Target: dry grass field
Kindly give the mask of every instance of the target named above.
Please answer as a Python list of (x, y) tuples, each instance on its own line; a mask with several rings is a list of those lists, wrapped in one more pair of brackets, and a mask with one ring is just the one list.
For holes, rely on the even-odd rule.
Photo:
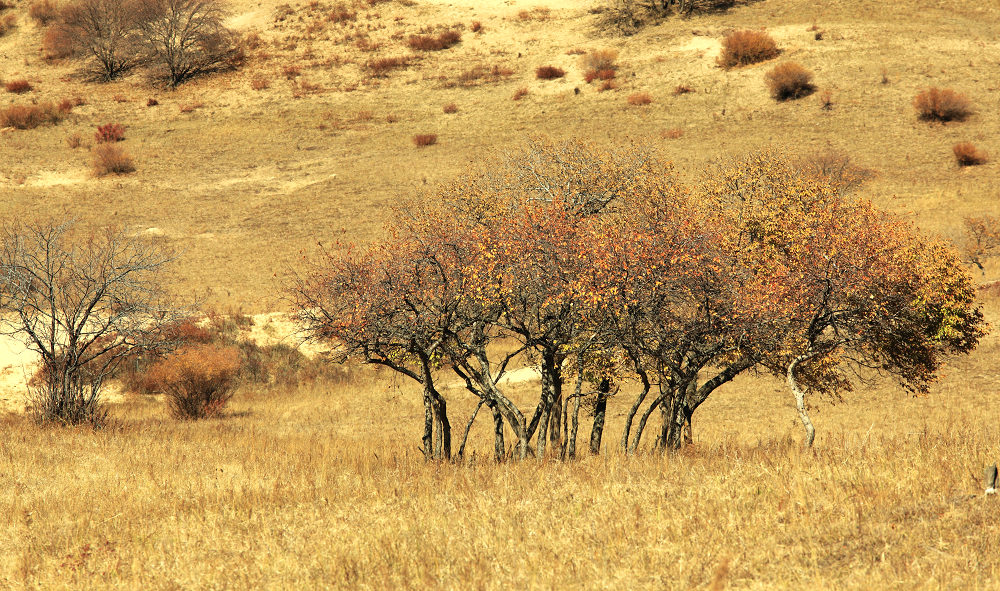
[[(0, 81), (26, 79), (34, 89), (21, 95), (0, 91), (0, 107), (83, 98), (62, 122), (30, 130), (0, 129), (0, 219), (73, 218), (86, 227), (115, 224), (166, 242), (182, 253), (172, 280), (179, 294), (218, 308), (263, 313), (281, 309), (281, 281), (318, 242), (376, 238), (393, 204), (449, 179), (488, 154), (538, 134), (606, 141), (637, 140), (661, 147), (683, 175), (764, 145), (804, 154), (834, 148), (878, 174), (862, 189), (876, 204), (911, 217), (924, 230), (959, 240), (964, 215), (1000, 213), (998, 162), (959, 168), (951, 148), (961, 141), (1000, 157), (1000, 2), (764, 0), (724, 12), (663, 19), (626, 38), (603, 26), (598, 2), (396, 0), (359, 6), (356, 21), (329, 22), (333, 2), (233, 1), (230, 26), (262, 38), (243, 69), (192, 80), (173, 91), (154, 85), (140, 71), (108, 85), (87, 82), (74, 62), (42, 59), (42, 27), (28, 17), (28, 0), (15, 1), (16, 26), (0, 37)], [(746, 375), (713, 395), (694, 417), (694, 444), (675, 455), (624, 457), (614, 448), (629, 401), (627, 387), (610, 405), (604, 455), (571, 462), (493, 463), (488, 421), (475, 423), (468, 465), (428, 465), (416, 448), (424, 410), (417, 389), (385, 373), (356, 368), (346, 379), (241, 389), (223, 418), (188, 423), (169, 419), (162, 399), (114, 395), (113, 426), (103, 430), (40, 427), (15, 411), (0, 417), (0, 589), (509, 589), (994, 589), (1000, 586), (1000, 499), (982, 496), (982, 467), (1000, 461), (999, 338), (991, 334), (973, 355), (949, 362), (928, 396), (914, 397), (885, 382), (863, 385), (840, 402), (811, 400), (818, 433), (815, 451), (803, 451), (794, 405), (782, 382)], [(722, 37), (729, 29), (763, 27), (775, 38), (783, 55), (768, 63), (725, 71), (715, 65)], [(912, 98), (931, 85), (968, 95), (976, 112), (965, 122), (934, 124), (918, 120)], [(136, 173), (95, 177), (90, 165), (96, 127), (121, 123)], [(814, 73), (815, 95), (782, 103), (770, 98), (764, 73), (788, 59)], [(617, 89), (586, 82), (580, 51), (617, 50)], [(412, 50), (408, 35), (459, 30), (462, 42), (441, 52)], [(0, 407), (17, 410), (23, 379), (0, 365)], [(474, 403), (455, 389), (449, 399), (453, 424), (464, 423)], [(409, 65), (375, 77), (368, 63), (403, 56)], [(985, 297), (987, 320), (1000, 324), (1000, 299)], [(539, 66), (562, 67), (565, 77), (540, 80)], [(0, 341), (0, 361), (20, 355), (15, 345)], [(976, 276), (985, 282), (1000, 277), (996, 264)], [(414, 136), (434, 134), (434, 145), (416, 146)]]

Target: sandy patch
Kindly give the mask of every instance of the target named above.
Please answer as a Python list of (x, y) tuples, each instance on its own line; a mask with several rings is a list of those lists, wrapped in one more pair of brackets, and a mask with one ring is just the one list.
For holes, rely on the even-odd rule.
[(42, 171), (30, 178), (26, 181), (29, 186), (46, 188), (48, 187), (65, 186), (83, 183), (87, 180), (87, 173), (83, 171), (65, 172), (67, 171)]
[(39, 357), (35, 352), (29, 350), (19, 340), (6, 336), (0, 336), (0, 410), (23, 412), (26, 402), (26, 383), (35, 372)]

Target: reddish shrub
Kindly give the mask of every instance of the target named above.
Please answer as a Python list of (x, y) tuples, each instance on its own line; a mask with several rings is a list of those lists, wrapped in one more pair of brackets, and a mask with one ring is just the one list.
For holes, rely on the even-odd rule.
[(970, 142), (961, 142), (953, 146), (953, 152), (955, 156), (957, 164), (962, 167), (967, 166), (973, 166), (985, 164), (988, 160), (988, 155), (978, 149)]
[(419, 134), (414, 136), (413, 137), (413, 142), (416, 146), (420, 147), (433, 145), (437, 143), (437, 134)]
[(400, 56), (396, 57), (390, 57), (378, 58), (368, 62), (367, 67), (370, 72), (375, 76), (380, 77), (384, 77), (391, 71), (395, 69), (407, 67), (411, 61), (408, 57)]
[(58, 111), (63, 114), (67, 114), (71, 112), (75, 105), (75, 102), (71, 99), (62, 99), (57, 106)]
[(270, 79), (265, 76), (261, 75), (257, 75), (252, 79), (250, 84), (252, 89), (257, 91), (266, 89), (270, 88)]
[(21, 79), (9, 81), (5, 85), (6, 92), (17, 94), (21, 94), (29, 92), (33, 90), (33, 87), (27, 80)]
[(46, 29), (42, 39), (42, 53), (45, 60), (52, 61), (71, 57), (74, 53), (74, 40), (66, 28), (60, 27), (51, 27)]
[(536, 78), (544, 80), (551, 80), (565, 76), (565, 71), (561, 68), (550, 66), (541, 66), (536, 69)]
[(82, 144), (82, 136), (78, 133), (74, 133), (66, 138), (67, 146), (73, 149), (79, 148)]
[(457, 31), (445, 31), (436, 36), (426, 35), (413, 35), (408, 38), (407, 44), (411, 49), (425, 51), (437, 51), (447, 49), (457, 44), (461, 39), (461, 34)]
[(334, 7), (334, 8), (327, 16), (327, 21), (331, 22), (336, 24), (356, 20), (358, 13), (346, 5), (341, 4)]
[(159, 104), (158, 100), (150, 96), (147, 100), (147, 107), (151, 107), (159, 105)]
[(473, 21), (470, 28), (473, 33), (480, 33), (483, 31), (483, 27), (480, 21)]
[(282, 74), (286, 79), (291, 80), (301, 75), (301, 68), (296, 65), (289, 65), (282, 68)]
[(973, 112), (971, 103), (967, 97), (950, 89), (941, 89), (932, 87), (918, 94), (915, 98), (913, 103), (921, 120), (946, 122), (951, 121), (962, 121), (968, 118)]
[(443, 106), (443, 112), (447, 114), (453, 114), (458, 112), (458, 106), (454, 103), (450, 103)]
[(630, 105), (637, 106), (641, 106), (648, 105), (653, 101), (652, 97), (649, 93), (645, 92), (641, 92), (630, 95), (627, 100)]
[(15, 14), (7, 14), (0, 18), (0, 37), (2, 37), (12, 30), (16, 27), (17, 20)]
[(683, 129), (679, 128), (670, 128), (672, 129), (663, 130), (660, 135), (664, 139), (678, 139), (683, 136)]
[(607, 80), (601, 85), (598, 90), (603, 92), (604, 91), (615, 90), (618, 88), (618, 84), (613, 80)]
[(124, 140), (124, 128), (122, 125), (115, 123), (109, 123), (98, 127), (95, 133), (95, 140), (98, 144), (107, 143), (112, 143)]
[(236, 378), (240, 368), (240, 351), (235, 347), (226, 347), (208, 344), (194, 344), (182, 348), (167, 358), (153, 365), (147, 373), (147, 380), (152, 389), (167, 395), (172, 413), (175, 417), (183, 419), (198, 419), (219, 415), (231, 398), (236, 385)]
[(514, 96), (513, 94), (512, 100), (517, 101), (521, 100), (521, 99), (529, 94), (529, 90), (525, 87), (521, 87), (515, 91)]
[(617, 50), (611, 49), (603, 49), (599, 50), (594, 50), (586, 53), (582, 59), (585, 70), (591, 70), (597, 72), (608, 70), (615, 71), (618, 67), (616, 62), (618, 55)]
[(0, 128), (11, 127), (24, 130), (34, 128), (44, 124), (52, 124), (57, 123), (62, 119), (63, 115), (56, 106), (51, 103), (46, 103), (38, 105), (13, 105), (0, 110)]
[(674, 96), (679, 95), (686, 94), (695, 92), (694, 89), (687, 85), (681, 84), (682, 85), (677, 85), (673, 91)]
[(725, 35), (722, 42), (722, 50), (718, 60), (719, 65), (725, 69), (753, 64), (774, 58), (780, 53), (774, 40), (765, 31), (741, 30), (736, 30)]
[(50, 0), (37, 0), (30, 5), (28, 11), (29, 17), (42, 25), (46, 25), (58, 18), (59, 11), (55, 3)]
[(131, 157), (115, 144), (111, 143), (104, 143), (96, 146), (93, 150), (93, 160), (92, 164), (95, 175), (99, 177), (114, 174), (120, 175), (130, 173), (135, 171), (134, 163)]
[(781, 101), (797, 99), (810, 94), (815, 91), (815, 87), (811, 82), (813, 74), (796, 62), (787, 62), (778, 65), (766, 74), (766, 83), (774, 99)]

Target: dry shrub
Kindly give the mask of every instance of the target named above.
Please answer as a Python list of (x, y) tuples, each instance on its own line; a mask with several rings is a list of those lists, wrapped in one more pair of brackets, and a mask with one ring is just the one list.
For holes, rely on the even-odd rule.
[(44, 26), (57, 19), (59, 15), (59, 10), (55, 3), (50, 0), (37, 0), (30, 5), (28, 11), (29, 17)]
[(527, 21), (536, 20), (541, 21), (548, 20), (551, 16), (551, 9), (547, 7), (537, 7), (530, 10), (523, 10), (519, 11), (517, 16), (520, 21)]
[(479, 82), (489, 82), (493, 83), (501, 81), (508, 78), (514, 74), (514, 70), (505, 66), (495, 65), (490, 68), (482, 65), (478, 65), (470, 69), (463, 71), (458, 77), (457, 81), (459, 85), (468, 87), (474, 85)]
[(607, 80), (597, 89), (602, 92), (604, 91), (615, 90), (619, 88), (619, 86), (615, 80)]
[(963, 121), (973, 114), (972, 104), (967, 97), (951, 89), (943, 89), (932, 87), (918, 94), (914, 99), (913, 104), (919, 115), (920, 119), (927, 121), (938, 121), (942, 122), (955, 121)]
[(832, 92), (828, 90), (822, 92), (819, 96), (820, 107), (824, 110), (832, 110), (833, 107)]
[(458, 112), (458, 106), (454, 103), (450, 103), (443, 106), (443, 112), (447, 114), (453, 114)]
[(93, 160), (92, 164), (95, 175), (99, 177), (105, 176), (109, 174), (114, 174), (118, 175), (130, 173), (135, 171), (134, 163), (131, 157), (122, 149), (113, 143), (104, 143), (96, 146), (93, 150)]
[(271, 81), (268, 77), (261, 75), (256, 75), (251, 81), (250, 85), (253, 90), (264, 90), (270, 88)]
[(407, 39), (407, 44), (411, 49), (425, 51), (437, 51), (447, 49), (459, 43), (461, 39), (461, 34), (457, 31), (445, 31), (436, 36), (428, 35), (412, 35)]
[(583, 56), (582, 60), (585, 70), (590, 70), (598, 72), (608, 70), (615, 71), (618, 67), (616, 62), (618, 55), (617, 49), (601, 49), (591, 51)]
[(301, 75), (301, 67), (294, 65), (289, 65), (282, 68), (282, 74), (286, 79), (291, 80)]
[(594, 70), (592, 69), (585, 72), (584, 78), (587, 83), (591, 83), (596, 79), (604, 81), (615, 79), (617, 73), (614, 69)]
[(779, 101), (794, 100), (808, 95), (815, 91), (815, 86), (811, 83), (813, 74), (796, 62), (787, 62), (778, 65), (767, 73), (765, 77), (767, 85), (773, 98)]
[(61, 27), (50, 27), (45, 30), (42, 40), (42, 51), (43, 59), (50, 61), (64, 59), (73, 56), (75, 52), (75, 40), (69, 32), (67, 28)]
[(218, 416), (232, 397), (240, 367), (240, 351), (237, 347), (208, 344), (193, 344), (182, 348), (150, 368), (147, 374), (150, 385), (167, 396), (172, 413), (177, 419), (197, 419)]
[(75, 102), (71, 99), (66, 98), (60, 101), (57, 106), (58, 111), (63, 114), (67, 114), (71, 112), (75, 105)]
[(14, 6), (16, 5), (11, 2), (7, 2), (6, 0), (0, 0), (0, 12), (2, 12), (9, 9), (16, 7)]
[(356, 115), (356, 120), (360, 122), (368, 122), (374, 120), (374, 115), (373, 111), (369, 110), (360, 110)]
[(722, 50), (717, 63), (725, 69), (753, 64), (774, 58), (780, 53), (774, 40), (765, 31), (743, 30), (736, 30), (725, 35), (722, 42)]
[(512, 100), (516, 101), (520, 100), (529, 94), (529, 90), (525, 87), (520, 87), (522, 88), (517, 89), (512, 97)]
[(7, 92), (15, 94), (21, 94), (29, 92), (33, 90), (33, 87), (27, 80), (21, 79), (9, 81), (4, 85)]
[(146, 102), (147, 107), (151, 107), (159, 105), (159, 104), (158, 100), (150, 96), (147, 100), (147, 104)]
[(637, 106), (642, 106), (651, 104), (652, 100), (652, 96), (647, 92), (641, 92), (630, 95), (627, 100), (630, 105)]
[(433, 145), (437, 143), (437, 134), (419, 134), (414, 136), (413, 137), (413, 142), (416, 146), (420, 147)]
[(472, 21), (470, 28), (470, 30), (474, 33), (480, 33), (484, 30), (482, 25), (480, 21)]
[(392, 114), (388, 114), (385, 119), (387, 123), (391, 124), (393, 123), (397, 123), (400, 119), (398, 115)]
[(357, 20), (357, 12), (347, 5), (345, 4), (338, 4), (327, 15), (326, 20), (332, 23), (336, 24), (353, 21)]
[(17, 20), (15, 14), (7, 14), (0, 18), (0, 37), (2, 37), (12, 30), (16, 27)]
[(78, 133), (74, 133), (66, 138), (66, 142), (68, 146), (72, 149), (78, 149), (82, 144), (82, 136)]
[(124, 95), (120, 94), (116, 94), (113, 96), (113, 100), (117, 103), (125, 103), (130, 102), (130, 98)]
[(116, 123), (109, 123), (97, 127), (95, 134), (95, 140), (97, 144), (108, 143), (112, 143), (124, 140), (124, 126)]
[(953, 151), (957, 164), (962, 167), (969, 166), (973, 166), (985, 164), (988, 160), (988, 155), (984, 152), (978, 149), (971, 142), (961, 142), (953, 146)]
[(536, 69), (536, 78), (544, 80), (551, 80), (565, 76), (565, 71), (560, 68), (552, 66), (541, 66)]
[(684, 94), (693, 93), (695, 92), (693, 88), (685, 84), (681, 84), (674, 87), (673, 94), (676, 96)]
[(379, 58), (369, 61), (366, 68), (371, 72), (373, 76), (380, 77), (387, 76), (392, 70), (407, 67), (410, 63), (410, 58), (403, 56), (398, 56), (394, 57), (387, 57)]
[(794, 164), (802, 173), (822, 180), (829, 183), (840, 193), (850, 192), (875, 176), (875, 171), (871, 169), (857, 165), (851, 161), (850, 155), (842, 152), (830, 148), (812, 153), (798, 158)]
[(663, 139), (678, 139), (683, 136), (683, 129), (679, 128), (670, 128), (672, 129), (663, 130), (660, 134)]
[(179, 106), (179, 111), (182, 113), (190, 113), (194, 111), (203, 107), (205, 105), (201, 102), (194, 102), (185, 104)]
[(41, 125), (58, 123), (62, 119), (63, 115), (56, 106), (51, 103), (44, 103), (37, 105), (13, 105), (0, 110), (0, 128), (7, 127), (24, 130), (32, 129)]

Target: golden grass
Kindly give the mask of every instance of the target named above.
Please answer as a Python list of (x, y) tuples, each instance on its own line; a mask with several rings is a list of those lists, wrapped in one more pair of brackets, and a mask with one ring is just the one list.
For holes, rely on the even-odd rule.
[[(985, 588), (1000, 575), (1000, 556), (992, 523), (1000, 500), (981, 496), (981, 464), (1000, 458), (1000, 435), (995, 410), (975, 411), (990, 395), (966, 390), (929, 401), (883, 392), (877, 398), (896, 421), (877, 421), (865, 396), (816, 413), (821, 437), (815, 452), (803, 452), (788, 395), (771, 387), (728, 387), (696, 415), (695, 445), (677, 455), (625, 458), (614, 452), (573, 462), (535, 461), (498, 465), (489, 460), (489, 433), (484, 420), (476, 425), (471, 465), (427, 465), (415, 448), (422, 414), (417, 390), (393, 380), (365, 374), (350, 384), (316, 384), (286, 391), (240, 392), (229, 417), (190, 424), (168, 420), (162, 402), (138, 398), (114, 409), (121, 425), (104, 431), (39, 427), (13, 415), (0, 422), (0, 522), (7, 524), (0, 542), (0, 587), (37, 589), (298, 588), (389, 589), (684, 589), (707, 586), (715, 577), (730, 588), (770, 589)], [(455, 423), (469, 409), (463, 397), (456, 395)], [(627, 402), (615, 399), (611, 415), (619, 421)], [(610, 425), (605, 447), (612, 448), (617, 421)]]

